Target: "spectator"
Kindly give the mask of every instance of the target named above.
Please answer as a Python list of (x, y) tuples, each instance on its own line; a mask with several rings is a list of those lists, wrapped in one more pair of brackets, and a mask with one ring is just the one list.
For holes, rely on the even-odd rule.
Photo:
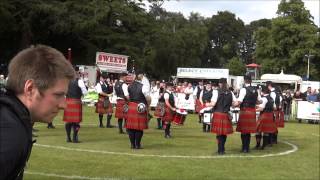
[(317, 98), (319, 98), (317, 96), (316, 89), (313, 89), (309, 95), (307, 97), (307, 101), (312, 102), (317, 102)]

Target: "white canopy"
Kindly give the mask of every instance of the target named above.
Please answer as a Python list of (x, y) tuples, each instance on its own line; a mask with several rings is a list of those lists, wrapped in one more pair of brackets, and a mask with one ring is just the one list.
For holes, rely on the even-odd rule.
[(285, 74), (284, 75), (283, 70), (282, 70), (280, 74), (264, 74), (261, 76), (261, 80), (266, 81), (271, 81), (277, 83), (298, 83), (302, 82), (302, 78), (300, 76), (291, 74)]

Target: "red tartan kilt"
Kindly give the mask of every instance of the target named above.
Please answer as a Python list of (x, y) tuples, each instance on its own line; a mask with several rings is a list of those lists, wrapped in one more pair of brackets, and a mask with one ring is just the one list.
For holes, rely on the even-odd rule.
[(281, 110), (276, 110), (275, 112), (274, 110), (275, 120), (276, 126), (282, 128), (284, 127), (284, 112)]
[(201, 103), (199, 99), (196, 99), (195, 108), (195, 110), (197, 113), (201, 112), (199, 111), (205, 107), (201, 104)]
[(110, 102), (108, 107), (105, 108), (104, 105), (104, 101), (106, 97), (102, 96), (99, 96), (99, 99), (97, 103), (96, 104), (96, 108), (95, 112), (101, 114), (112, 114), (113, 112), (112, 103)]
[(256, 126), (257, 128), (256, 121), (256, 112), (255, 108), (251, 108), (248, 107), (240, 109), (239, 118), (237, 125), (236, 131), (238, 132), (245, 133), (256, 133)]
[(147, 111), (143, 113), (141, 113), (137, 112), (137, 109), (138, 103), (130, 102), (129, 101), (128, 108), (129, 106), (127, 116), (125, 127), (126, 128), (128, 129), (143, 130), (148, 128), (148, 115)]
[(212, 122), (211, 124), (212, 128), (211, 132), (220, 135), (224, 135), (231, 134), (233, 133), (233, 129), (232, 125), (231, 120), (230, 121), (227, 113), (215, 112), (214, 111)]
[(123, 108), (126, 103), (126, 101), (122, 99), (118, 99), (117, 101), (116, 108), (115, 117), (119, 119), (125, 119), (126, 117), (126, 113), (123, 112)]
[(170, 122), (173, 120), (175, 112), (173, 112), (167, 105), (165, 108), (165, 113), (163, 117), (163, 121)]
[(277, 130), (276, 124), (275, 123), (273, 119), (274, 118), (273, 116), (273, 112), (263, 112), (265, 113), (261, 114), (257, 123), (257, 132), (272, 133), (276, 132)]
[(186, 115), (178, 114), (180, 113), (175, 113), (175, 115), (173, 117), (173, 123), (177, 125), (183, 125), (186, 118)]
[(155, 109), (154, 116), (159, 117), (160, 118), (164, 116), (164, 114), (161, 114), (161, 107), (165, 108), (163, 107), (165, 107), (165, 103), (163, 102), (158, 102), (158, 103)]
[(66, 122), (73, 122), (78, 123), (82, 121), (82, 104), (80, 99), (78, 99), (66, 98), (66, 109), (65, 107), (64, 112), (63, 121)]

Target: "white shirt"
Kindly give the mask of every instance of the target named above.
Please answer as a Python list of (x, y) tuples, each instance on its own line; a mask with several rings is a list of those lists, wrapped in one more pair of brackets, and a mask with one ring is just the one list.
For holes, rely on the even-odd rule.
[(258, 107), (264, 109), (268, 101), (266, 97), (264, 97), (269, 94), (266, 94), (266, 95), (261, 97), (261, 101), (262, 103), (258, 105)]
[(198, 87), (197, 85), (193, 92), (193, 96), (196, 96), (198, 92), (198, 89), (199, 87), (201, 92), (204, 88), (204, 86), (202, 86), (198, 85)]
[(168, 90), (164, 93), (164, 98), (165, 100), (169, 100), (169, 92), (171, 95), (172, 92)]
[(83, 80), (82, 79), (78, 79), (78, 86), (79, 86), (81, 90), (83, 95), (86, 95), (88, 92)]
[(148, 78), (144, 76), (143, 77), (141, 81), (142, 85), (143, 83), (142, 91), (145, 96), (146, 97), (150, 95), (150, 88), (151, 90), (150, 85)]
[[(275, 90), (275, 88), (271, 88), (270, 92), (271, 90), (270, 97), (273, 99), (274, 103), (274, 107), (276, 107), (275, 101), (276, 99), (276, 93), (274, 92)], [(280, 97), (280, 103), (282, 101), (282, 97), (280, 95), (279, 99)], [(280, 105), (281, 107), (281, 104)]]
[(109, 86), (104, 82), (99, 81), (101, 82), (97, 83), (97, 85), (95, 87), (96, 92), (98, 93), (102, 93), (103, 92), (102, 89), (101, 84), (103, 84), (107, 87)]
[[(214, 89), (212, 93), (211, 103), (212, 102), (217, 102), (218, 98), (218, 90), (216, 90)], [(236, 99), (233, 92), (231, 90), (232, 97), (232, 101), (236, 101)]]
[(193, 87), (186, 87), (184, 91), (185, 94), (193, 94)]
[[(244, 97), (245, 99), (246, 93), (246, 88), (241, 88), (239, 94), (239, 98), (238, 96), (237, 101), (243, 102)], [(257, 100), (260, 101), (261, 100), (261, 96), (259, 92), (258, 95)], [(245, 87), (249, 87), (251, 85), (249, 84), (245, 84)]]

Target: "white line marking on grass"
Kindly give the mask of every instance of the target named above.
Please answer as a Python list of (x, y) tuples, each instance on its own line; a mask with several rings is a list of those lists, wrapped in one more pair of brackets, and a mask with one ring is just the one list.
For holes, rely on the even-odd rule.
[(139, 157), (149, 157), (170, 158), (175, 158), (196, 159), (204, 159), (225, 158), (260, 158), (276, 156), (281, 156), (290, 154), (298, 150), (297, 146), (291, 143), (284, 141), (280, 141), (283, 143), (288, 145), (292, 147), (292, 149), (283, 152), (275, 153), (260, 155), (240, 155), (234, 154), (219, 156), (220, 155), (214, 156), (194, 156), (174, 155), (164, 155), (144, 154), (136, 154), (132, 153), (116, 152), (106, 151), (94, 150), (86, 149), (72, 148), (61, 146), (57, 146), (38, 144), (36, 142), (35, 146), (47, 148), (57, 149), (64, 150), (94, 153), (106, 154), (119, 155), (123, 155)]
[(31, 172), (33, 171), (25, 171), (25, 174), (36, 175), (44, 176), (49, 177), (53, 177), (69, 179), (73, 179), (90, 180), (119, 180), (119, 178), (106, 178), (94, 177), (90, 177), (74, 175), (69, 176), (67, 175), (62, 175), (51, 173)]
[(318, 134), (316, 134), (312, 133), (311, 135), (315, 136), (320, 137), (320, 135)]

